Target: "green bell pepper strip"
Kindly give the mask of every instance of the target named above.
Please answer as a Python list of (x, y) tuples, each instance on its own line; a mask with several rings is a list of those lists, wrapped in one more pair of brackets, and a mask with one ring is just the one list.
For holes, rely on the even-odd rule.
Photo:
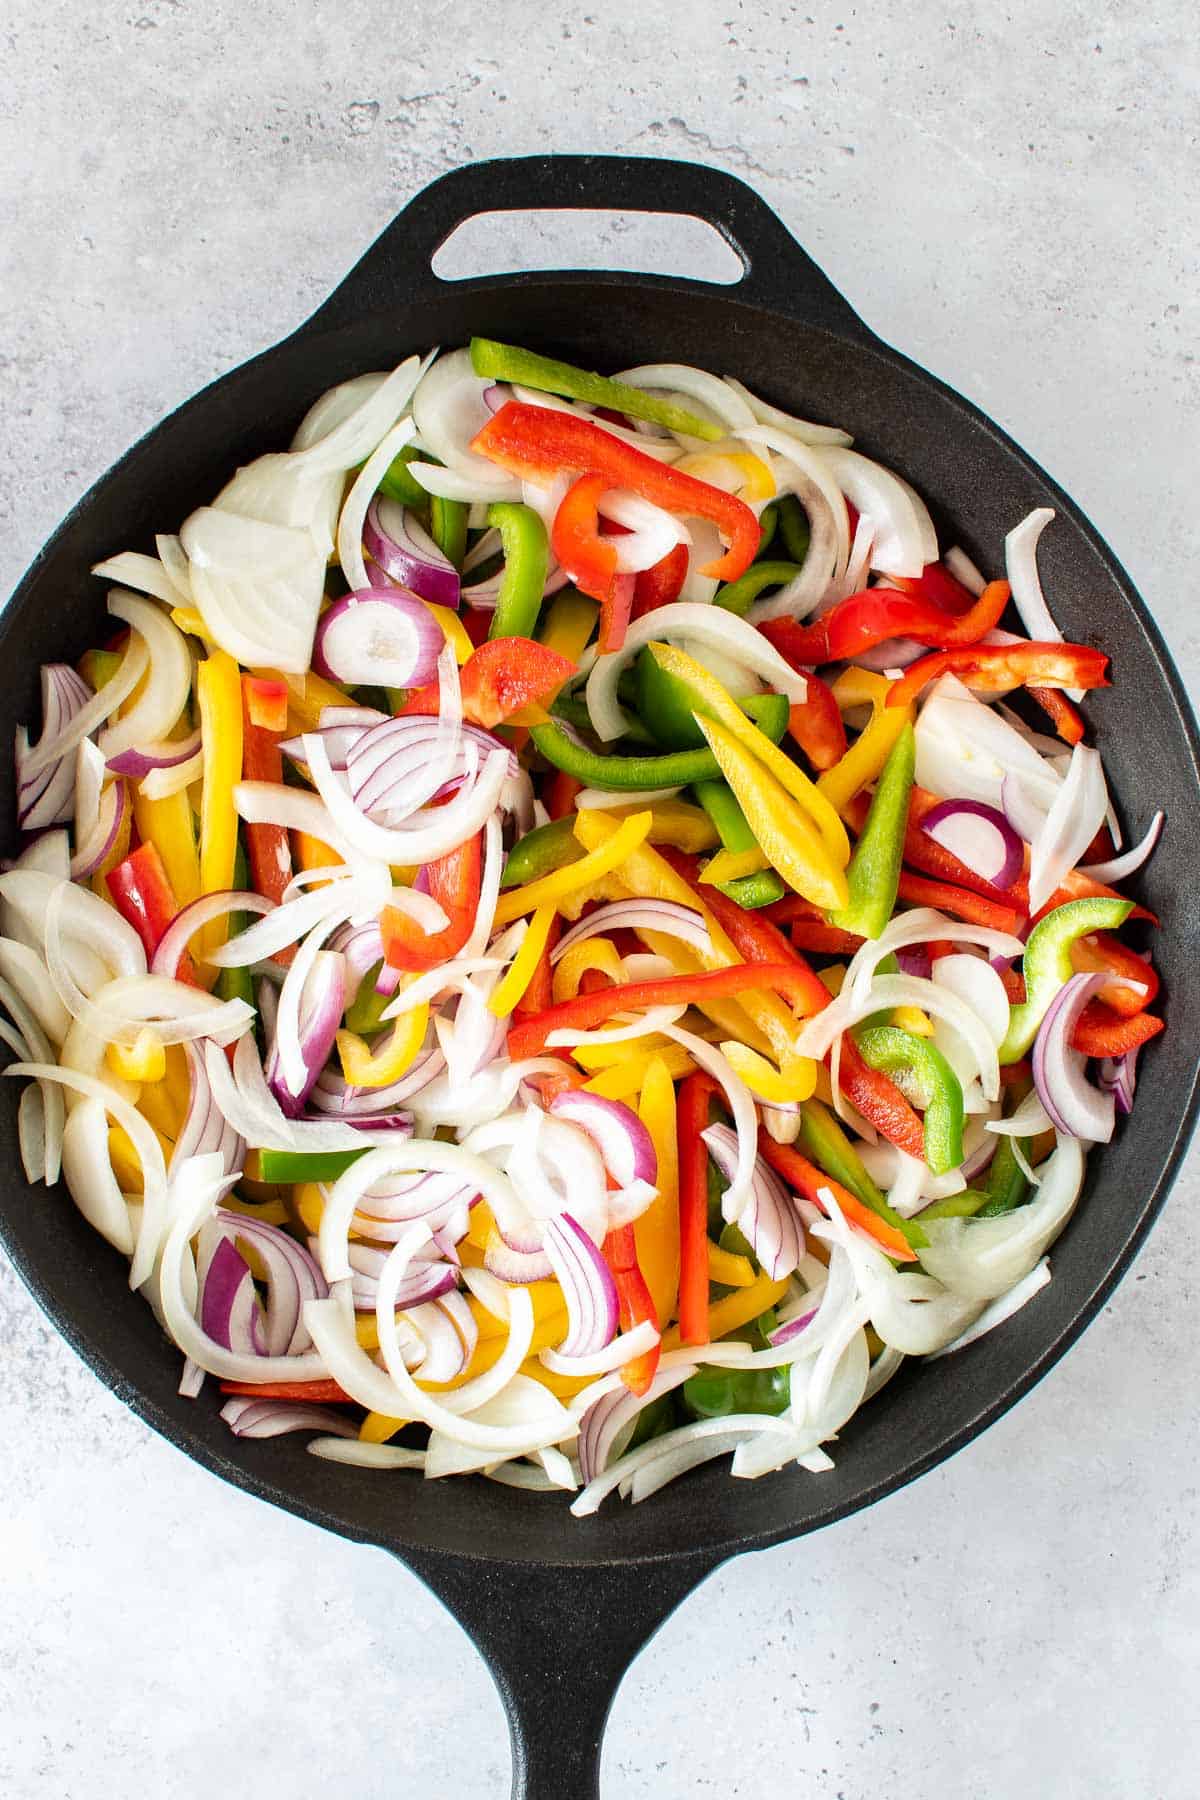
[(788, 556), (794, 563), (802, 565), (806, 558), (810, 543), (810, 529), (808, 519), (798, 498), (793, 493), (782, 496), (776, 503), (778, 510), (779, 532)]
[(760, 531), (760, 540), (756, 558), (761, 558), (774, 540), (778, 525), (778, 507), (776, 502), (770, 502), (763, 510), (759, 517)]
[[(577, 731), (586, 733), (592, 729), (590, 717), (585, 700), (575, 695), (560, 694), (551, 705), (550, 711), (553, 718), (560, 719)], [(658, 752), (660, 748), (658, 741), (642, 724), (635, 712), (627, 712), (628, 728), (622, 735), (620, 742), (623, 748)]]
[(989, 1197), (985, 1190), (968, 1188), (936, 1201), (921, 1210), (918, 1216), (923, 1224), (932, 1220), (949, 1218), (978, 1216), (986, 1205)]
[(963, 1096), (961, 1084), (941, 1052), (929, 1040), (892, 1025), (871, 1025), (854, 1034), (860, 1053), (869, 1066), (890, 1076), (910, 1103), (924, 1112), (924, 1159), (931, 1172), (940, 1177), (958, 1166), (963, 1158)]
[(476, 375), (574, 399), (663, 426), (668, 430), (714, 442), (725, 436), (725, 428), (702, 419), (670, 401), (637, 388), (559, 360), (491, 339), (472, 337), (470, 344), (471, 362)]
[(500, 885), (502, 890), (523, 885), (551, 873), (579, 859), (584, 853), (573, 831), (573, 815), (567, 815), (527, 833), (512, 846), (504, 865)]
[(848, 905), (830, 915), (832, 925), (870, 939), (879, 938), (892, 916), (896, 903), (915, 768), (915, 737), (911, 723), (906, 723), (891, 751), (878, 780), (868, 816), (847, 870)]
[(305, 1153), (263, 1149), (258, 1152), (261, 1180), (265, 1183), (278, 1184), (333, 1181), (374, 1146), (368, 1145), (363, 1148), (341, 1152)]
[(461, 571), (467, 542), (469, 507), (463, 502), (429, 494), (430, 516), (430, 536), (457, 570)]
[[(251, 972), (247, 966), (220, 969), (214, 989), (221, 1000), (241, 999), (252, 1007), (256, 1005)], [(245, 849), (239, 835), (236, 846), (233, 866), (232, 885), (235, 891), (246, 891), (251, 885)], [(229, 936), (235, 936), (246, 927), (246, 914), (231, 914), (229, 920)]]
[(1001, 1064), (1016, 1062), (1026, 1055), (1055, 994), (1073, 975), (1070, 951), (1075, 942), (1094, 931), (1116, 931), (1134, 909), (1131, 901), (1098, 896), (1071, 901), (1049, 912), (1031, 932), (1022, 958), (1027, 1000), (1011, 1007), (1009, 1027), (998, 1054)]
[(757, 841), (746, 820), (740, 805), (725, 780), (698, 782), (694, 787), (695, 797), (714, 825), (724, 849), (735, 854), (745, 853), (758, 847)]
[(790, 1365), (784, 1364), (773, 1368), (738, 1370), (734, 1368), (702, 1367), (682, 1385), (680, 1392), (685, 1412), (693, 1419), (717, 1418), (744, 1413), (782, 1414), (790, 1403)]
[[(577, 744), (554, 719), (531, 730), (531, 743), (550, 763), (587, 785), (611, 791), (628, 791), (693, 785), (700, 781), (721, 779), (721, 772), (716, 757), (707, 748), (644, 756), (605, 755)], [(787, 724), (788, 704), (784, 696), (769, 694), (749, 698), (742, 704), (745, 711), (772, 742), (778, 743)]]
[(903, 1236), (913, 1249), (924, 1247), (927, 1241), (919, 1225), (895, 1212), (873, 1181), (848, 1137), (831, 1111), (819, 1101), (813, 1099), (803, 1103), (801, 1110), (800, 1148), (805, 1155)]
[(382, 1014), (394, 998), (394, 994), (379, 993), (376, 989), (376, 982), (383, 965), (381, 959), (363, 974), (354, 999), (345, 1012), (345, 1028), (360, 1037), (368, 1037), (383, 1029)]
[(415, 445), (410, 444), (403, 447), (389, 466), (379, 483), (378, 492), (402, 505), (423, 511), (427, 511), (431, 497), (410, 472), (407, 465), (415, 459), (430, 460), (428, 454)]
[(784, 585), (800, 573), (800, 564), (781, 561), (756, 561), (740, 578), (719, 588), (713, 599), (713, 604), (743, 617), (766, 588)]
[[(1017, 1144), (1011, 1136), (1003, 1135), (992, 1161), (985, 1185), (986, 1204), (981, 1208), (978, 1216), (985, 1217), (1001, 1216), (1017, 1208), (1025, 1202), (1030, 1185), (1017, 1157)], [(1020, 1144), (1021, 1153), (1027, 1156), (1031, 1140), (1023, 1140)]]
[(630, 1451), (674, 1428), (677, 1422), (673, 1394), (668, 1392), (660, 1396), (642, 1409), (636, 1417), (633, 1433), (625, 1446), (625, 1451)]
[(719, 890), (744, 910), (752, 910), (770, 905), (786, 896), (787, 888), (781, 877), (771, 868), (721, 884), (717, 884)]
[[(706, 748), (706, 739), (695, 718), (696, 711), (706, 711), (704, 700), (687, 680), (663, 668), (647, 646), (639, 653), (634, 666), (634, 704), (642, 721), (666, 749), (679, 750)], [(760, 714), (765, 704), (769, 716), (783, 719), (778, 737), (767, 731), (777, 743), (787, 725), (790, 707), (784, 696), (767, 693), (747, 696), (737, 702), (742, 710), (765, 730)]]
[(498, 502), (488, 508), (488, 524), (500, 530), (504, 559), (504, 570), (489, 630), (489, 638), (532, 637), (538, 620), (548, 568), (549, 546), (545, 525), (532, 508), (518, 502)]

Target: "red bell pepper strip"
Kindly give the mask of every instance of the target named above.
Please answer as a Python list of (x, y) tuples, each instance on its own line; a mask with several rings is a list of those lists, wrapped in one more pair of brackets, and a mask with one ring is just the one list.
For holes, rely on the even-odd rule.
[(972, 891), (902, 870), (898, 885), (898, 898), (915, 905), (933, 907), (972, 923), (1014, 935), (1018, 934), (1025, 918), (1025, 913), (1011, 906), (1002, 905)]
[(1032, 1065), (1030, 1059), (1026, 1058), (1011, 1064), (1000, 1064), (1000, 1080), (1002, 1088), (1006, 1090), (1012, 1088), (1021, 1088), (1024, 1092), (1028, 1092), (1028, 1087), (1032, 1082)]
[(1028, 690), (1030, 696), (1052, 721), (1059, 737), (1072, 746), (1082, 741), (1085, 730), (1085, 723), (1077, 708), (1067, 695), (1055, 687), (1030, 686)]
[(385, 959), (390, 967), (412, 972), (430, 970), (457, 954), (471, 934), (480, 900), (482, 834), (476, 834), (452, 851), (426, 865), (427, 891), (445, 910), (449, 923), (437, 933), (425, 933), (409, 915), (391, 907), (384, 907), (380, 920)]
[(809, 670), (806, 674), (807, 693), (804, 701), (792, 704), (789, 714), (788, 731), (813, 767), (821, 772), (833, 767), (845, 753), (847, 744), (844, 723), (836, 700), (829, 686)]
[(921, 1118), (887, 1075), (870, 1067), (862, 1057), (851, 1034), (842, 1035), (839, 1084), (842, 1092), (863, 1117), (891, 1142), (920, 1160), (924, 1159), (924, 1130)]
[(618, 573), (616, 565), (617, 554), (614, 541), (600, 532), (599, 503), (611, 484), (603, 474), (584, 474), (575, 481), (558, 507), (551, 529), (551, 541), (556, 559), (565, 568), (580, 591), (600, 602), (598, 647), (601, 654), (617, 650), (624, 644), (634, 598), (635, 576)]
[(1089, 646), (1040, 642), (1023, 642), (1012, 645), (992, 646), (979, 645), (941, 650), (912, 664), (901, 679), (891, 685), (887, 697), (887, 706), (912, 705), (929, 682), (948, 671), (958, 675), (971, 689), (987, 693), (1005, 693), (1022, 686), (1097, 688), (1107, 686), (1108, 655)]
[(472, 441), (472, 450), (514, 473), (536, 481), (565, 471), (604, 477), (608, 488), (629, 488), (653, 503), (685, 516), (701, 517), (714, 523), (729, 545), (724, 555), (699, 572), (722, 581), (734, 581), (748, 568), (759, 548), (760, 528), (754, 512), (737, 497), (662, 463), (580, 416), (510, 400), (488, 422)]
[(804, 626), (787, 619), (766, 622), (760, 630), (794, 666), (812, 666), (832, 661), (852, 660), (889, 639), (904, 636), (940, 649), (973, 645), (997, 626), (1011, 595), (1008, 582), (991, 582), (977, 600), (960, 617), (947, 612), (922, 596), (876, 588), (846, 597), (820, 619)]
[(1072, 1047), (1089, 1057), (1120, 1056), (1147, 1043), (1165, 1028), (1161, 1017), (1143, 1012), (1131, 1017), (1122, 1017), (1097, 999), (1085, 1007), (1074, 1028), (1071, 1039)]
[(232, 1381), (221, 1381), (220, 1388), (222, 1394), (317, 1403), (343, 1403), (356, 1404), (351, 1396), (334, 1379), (315, 1379), (310, 1381), (259, 1383)]
[(288, 689), (283, 680), (243, 675), (244, 712), (246, 717), (254, 726), (286, 737), (288, 720)]
[(747, 911), (712, 886), (698, 883), (696, 859), (663, 846), (659, 853), (695, 890), (704, 905), (730, 940), (745, 963), (793, 964), (804, 984), (803, 995), (796, 1003), (805, 1015), (814, 1014), (827, 1006), (831, 997), (823, 982), (763, 911)]
[(743, 964), (643, 982), (613, 986), (557, 1004), (528, 1021), (509, 1028), (508, 1051), (511, 1061), (540, 1054), (550, 1034), (561, 1029), (587, 1031), (604, 1024), (615, 1012), (638, 1012), (654, 1006), (702, 1003), (707, 998), (723, 998), (758, 989), (774, 990), (802, 1005), (809, 990), (811, 972), (790, 962), (782, 964)]
[(708, 1314), (709, 1288), (707, 1242), (707, 1148), (701, 1135), (709, 1124), (710, 1099), (720, 1091), (712, 1076), (699, 1070), (685, 1078), (678, 1090), (677, 1115), (680, 1240), (679, 1324), (681, 1343), (703, 1345), (709, 1341)]
[(852, 955), (865, 941), (862, 937), (827, 924), (818, 919), (798, 918), (791, 924), (789, 934), (791, 943), (797, 951), (820, 955)]
[[(287, 730), (286, 689), (282, 683), (277, 684), (249, 676), (243, 676), (243, 777), (247, 780), (280, 784), (283, 779), (282, 757), (278, 745)], [(287, 830), (279, 825), (246, 823), (242, 826), (252, 884), (257, 893), (278, 904), (293, 875), (291, 846)], [(256, 720), (255, 711), (262, 715), (260, 690), (277, 686), (284, 690), (283, 724), (266, 726)], [(294, 955), (294, 946), (289, 946), (277, 954), (277, 961), (288, 963)]]
[[(627, 1331), (648, 1320), (660, 1327), (656, 1307), (638, 1263), (633, 1224), (610, 1230), (604, 1242), (603, 1253), (613, 1275), (618, 1295), (622, 1330)], [(631, 1392), (640, 1396), (646, 1392), (657, 1370), (662, 1346), (656, 1343), (651, 1349), (624, 1365), (621, 1378)]]
[(759, 1154), (797, 1193), (828, 1212), (819, 1196), (822, 1188), (831, 1191), (848, 1222), (869, 1234), (891, 1259), (898, 1261), (915, 1261), (916, 1252), (899, 1232), (794, 1148), (776, 1143), (764, 1129), (759, 1127)]
[(926, 565), (919, 577), (888, 576), (890, 583), (907, 594), (921, 597), (945, 612), (958, 616), (967, 612), (973, 604), (975, 598), (967, 588), (951, 575), (943, 563), (935, 562)]
[(958, 948), (952, 941), (943, 939), (934, 939), (927, 942), (926, 949), (931, 963), (938, 960), (942, 957), (955, 954)]
[(680, 544), (675, 546), (658, 562), (635, 576), (632, 616), (634, 620), (677, 600), (687, 573), (689, 554), (688, 545)]
[(551, 822), (555, 821), (574, 813), (576, 799), (584, 784), (564, 771), (555, 769), (542, 787), (542, 798)]
[(1077, 971), (1087, 973), (1108, 973), (1141, 984), (1145, 991), (1140, 994), (1129, 988), (1115, 985), (1100, 989), (1098, 999), (1112, 1011), (1130, 1018), (1153, 1004), (1160, 987), (1159, 977), (1152, 965), (1108, 932), (1100, 932), (1075, 942), (1071, 948), (1071, 963)]
[[(106, 881), (116, 909), (138, 933), (144, 947), (148, 964), (152, 960), (160, 940), (180, 910), (157, 847), (153, 843), (144, 842), (106, 875)], [(198, 986), (191, 957), (185, 949), (174, 972), (175, 980)]]
[[(546, 708), (569, 676), (575, 673), (576, 665), (569, 659), (532, 639), (516, 637), (488, 640), (478, 646), (458, 671), (464, 716), (470, 722), (491, 730), (527, 708)], [(437, 716), (440, 705), (440, 690), (436, 682), (410, 690), (396, 716), (417, 714)]]

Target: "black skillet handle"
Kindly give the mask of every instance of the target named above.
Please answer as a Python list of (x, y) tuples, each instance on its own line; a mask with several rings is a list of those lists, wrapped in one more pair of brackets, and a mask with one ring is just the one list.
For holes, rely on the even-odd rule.
[[(743, 262), (745, 275), (727, 291), (738, 299), (826, 327), (842, 335), (870, 339), (870, 332), (765, 201), (750, 186), (724, 171), (706, 165), (669, 159), (592, 155), (549, 155), (493, 160), (461, 166), (433, 181), (411, 200), (309, 322), (311, 327), (337, 327), (366, 314), (385, 312), (399, 301), (434, 299), (449, 288), (473, 284), (441, 281), (430, 268), (431, 259), (459, 225), (479, 214), (539, 210), (618, 210), (695, 216), (719, 231)], [(671, 285), (707, 289), (709, 283), (677, 281)], [(491, 280), (529, 281), (519, 274)]]
[(405, 1550), (402, 1560), (433, 1590), (472, 1638), (488, 1665), (504, 1704), (510, 1728), (513, 1770), (512, 1800), (598, 1800), (602, 1735), (616, 1691), (630, 1663), (673, 1610), (722, 1560), (704, 1552), (663, 1561), (585, 1566), (529, 1565)]

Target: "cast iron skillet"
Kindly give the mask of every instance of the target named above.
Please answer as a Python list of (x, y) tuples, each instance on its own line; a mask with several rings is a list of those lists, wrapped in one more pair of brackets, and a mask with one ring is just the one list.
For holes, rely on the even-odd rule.
[[(179, 1357), (126, 1285), (126, 1267), (68, 1203), (27, 1204), (16, 1147), (14, 1084), (1, 1084), (0, 1155), (14, 1198), (0, 1216), (10, 1257), (51, 1319), (101, 1379), (169, 1440), (222, 1477), (333, 1531), (392, 1550), (445, 1601), (485, 1655), (509, 1711), (516, 1794), (554, 1800), (597, 1794), (600, 1734), (617, 1684), (632, 1658), (680, 1600), (728, 1556), (803, 1534), (870, 1503), (931, 1468), (984, 1429), (1037, 1381), (1094, 1318), (1141, 1244), (1178, 1168), (1196, 1110), (1200, 990), (1189, 963), (1200, 932), (1193, 857), (1200, 834), (1200, 745), (1182, 688), (1154, 624), (1121, 568), (1076, 505), (978, 410), (874, 337), (754, 192), (727, 174), (687, 163), (602, 157), (547, 157), (488, 163), (451, 172), (416, 197), (314, 316), (292, 336), (188, 401), (115, 465), (70, 515), (22, 581), (0, 625), (0, 739), (37, 715), (37, 665), (81, 653), (103, 631), (103, 585), (88, 577), (89, 564), (122, 548), (144, 548), (214, 494), (235, 465), (284, 442), (314, 397), (351, 373), (390, 366), (415, 348), (463, 343), (474, 331), (543, 348), (595, 368), (680, 360), (734, 373), (789, 410), (846, 425), (860, 447), (900, 468), (931, 502), (945, 542), (958, 540), (989, 573), (1002, 568), (1002, 536), (1032, 505), (1051, 503), (1060, 517), (1044, 541), (1043, 570), (1067, 638), (1100, 643), (1113, 657), (1116, 684), (1087, 707), (1125, 818), (1139, 833), (1155, 805), (1167, 807), (1169, 828), (1140, 888), (1163, 921), (1155, 949), (1167, 996), (1169, 1031), (1146, 1054), (1135, 1119), (1093, 1159), (1080, 1212), (1054, 1251), (1054, 1282), (1010, 1324), (958, 1356), (904, 1372), (842, 1435), (831, 1475), (784, 1472), (751, 1484), (730, 1480), (723, 1464), (699, 1471), (634, 1510), (610, 1501), (598, 1517), (576, 1523), (561, 1503), (473, 1479), (436, 1483), (353, 1470), (310, 1457), (299, 1440), (235, 1441), (219, 1418), (214, 1385), (195, 1403), (177, 1397)], [(583, 273), (515, 275), (450, 284), (431, 275), (430, 257), (459, 223), (483, 211), (602, 206), (697, 216), (718, 228), (744, 260), (745, 278), (729, 290), (678, 279)], [(14, 838), (10, 782), (0, 782), (0, 829), (7, 849)]]

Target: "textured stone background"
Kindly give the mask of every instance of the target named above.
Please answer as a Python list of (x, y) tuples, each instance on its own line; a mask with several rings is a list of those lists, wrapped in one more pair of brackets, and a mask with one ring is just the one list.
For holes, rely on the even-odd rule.
[[(615, 149), (715, 162), (755, 184), (875, 327), (979, 402), (1051, 469), (1099, 523), (1158, 614), (1191, 685), (1200, 673), (1193, 591), (1197, 552), (1197, 61), (1190, 7), (1014, 0), (1006, 9), (897, 0), (889, 8), (666, 0), (653, 7), (493, 1), (485, 7), (168, 0), (8, 0), (0, 93), (4, 406), (0, 418), (0, 592), (6, 592), (67, 507), (139, 433), (196, 388), (297, 325), (414, 189), (447, 166), (496, 153)], [(849, 1800), (1190, 1798), (1200, 1743), (1193, 1353), (1200, 1169), (1194, 1156), (1138, 1268), (1065, 1365), (971, 1450), (865, 1517), (726, 1568), (668, 1624), (620, 1691), (605, 1750), (605, 1796), (756, 1795), (774, 1786)], [(454, 1624), (401, 1568), (225, 1490), (127, 1415), (47, 1329), (9, 1270), (0, 1264), (0, 1792), (14, 1800), (344, 1793), (502, 1796), (509, 1778), (503, 1718), (486, 1674)], [(604, 231), (595, 258), (636, 264), (663, 233)], [(532, 256), (536, 238), (504, 229), (483, 239), (490, 258)], [(679, 240), (680, 267), (705, 270), (693, 237)]]

